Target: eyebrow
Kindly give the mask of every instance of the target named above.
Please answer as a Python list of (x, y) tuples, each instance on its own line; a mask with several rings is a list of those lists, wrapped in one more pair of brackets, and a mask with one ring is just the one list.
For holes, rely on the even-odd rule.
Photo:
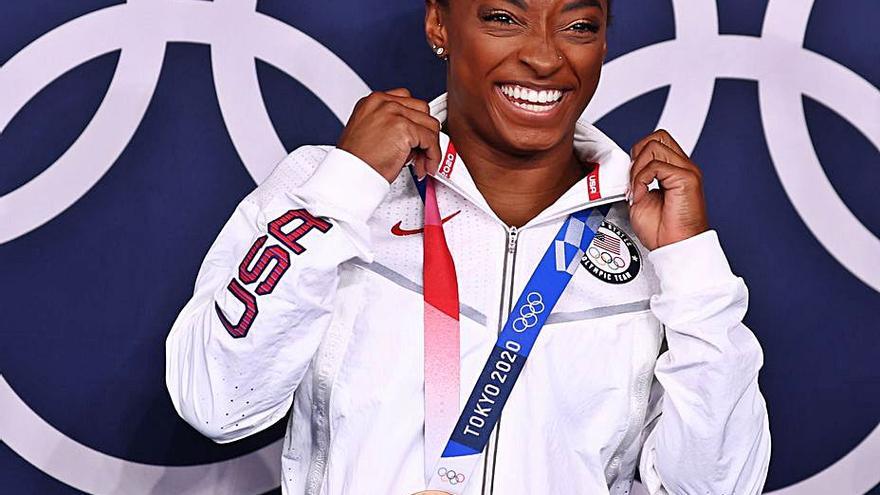
[(563, 13), (583, 8), (596, 7), (603, 11), (601, 3), (597, 0), (575, 0), (565, 5), (562, 9)]
[[(577, 9), (594, 7), (604, 11), (599, 0), (575, 0), (568, 3), (562, 8), (561, 12), (564, 13)], [(525, 0), (505, 0), (506, 2), (515, 6), (522, 10), (528, 10), (528, 6)]]
[(528, 10), (528, 6), (524, 0), (505, 0), (506, 2), (511, 4), (523, 10)]

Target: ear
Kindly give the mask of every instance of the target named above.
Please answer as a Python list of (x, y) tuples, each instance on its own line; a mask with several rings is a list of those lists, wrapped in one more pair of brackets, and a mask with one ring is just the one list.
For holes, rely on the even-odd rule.
[(448, 53), (446, 27), (445, 29), (444, 19), (447, 12), (445, 7), (436, 0), (426, 0), (425, 29), (426, 38), (430, 44), (446, 48)]

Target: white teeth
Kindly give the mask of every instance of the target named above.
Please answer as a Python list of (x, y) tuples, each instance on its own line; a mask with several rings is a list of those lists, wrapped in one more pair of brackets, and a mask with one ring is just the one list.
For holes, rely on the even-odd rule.
[(515, 101), (514, 104), (520, 107), (533, 112), (541, 113), (550, 111), (553, 107), (550, 105), (543, 105), (526, 103)]
[(521, 100), (513, 102), (519, 106), (534, 111), (546, 111), (553, 107), (561, 98), (563, 93), (559, 90), (544, 90), (538, 91), (517, 85), (501, 85), (501, 92), (513, 100)]

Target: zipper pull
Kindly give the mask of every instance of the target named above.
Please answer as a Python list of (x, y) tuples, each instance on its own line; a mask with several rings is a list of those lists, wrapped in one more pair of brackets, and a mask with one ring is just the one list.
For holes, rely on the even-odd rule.
[(517, 227), (510, 227), (508, 231), (508, 250), (509, 254), (514, 254), (516, 247), (518, 232)]

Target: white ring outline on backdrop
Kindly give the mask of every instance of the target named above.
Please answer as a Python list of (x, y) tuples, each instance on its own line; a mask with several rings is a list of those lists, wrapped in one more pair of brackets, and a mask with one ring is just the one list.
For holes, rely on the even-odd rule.
[[(25, 185), (0, 198), (0, 244), (15, 239), (49, 221), (77, 201), (108, 171), (130, 140), (145, 113), (161, 72), (166, 42), (193, 42), (211, 45), (212, 67), (218, 100), (228, 130), (241, 160), (256, 183), (262, 182), (286, 152), (267, 114), (254, 68), (256, 57), (292, 76), (312, 92), (344, 123), (357, 100), (370, 90), (357, 74), (331, 51), (294, 27), (255, 11), (256, 1), (173, 2), (165, 0), (131, 0), (127, 3), (105, 8), (72, 20), (40, 37), (8, 61), (0, 72), (0, 129), (4, 129), (29, 99), (61, 75), (91, 59), (121, 48), (120, 57), (105, 98), (82, 134), (56, 162)], [(114, 494), (123, 486), (126, 493), (145, 494), (173, 486), (176, 493), (263, 493), (279, 486), (282, 439), (249, 454), (229, 460), (194, 466), (149, 465), (107, 455), (75, 441), (45, 422), (15, 392), (0, 374), (0, 437), (14, 452), (45, 473), (73, 487), (93, 494)], [(339, 83), (327, 86), (327, 79)]]
[[(210, 44), (217, 96), (232, 142), (252, 177), (259, 183), (286, 153), (269, 119), (253, 66), (256, 57), (295, 77), (318, 96), (342, 122), (346, 120), (356, 100), (370, 90), (359, 77), (332, 52), (293, 27), (255, 11), (255, 1), (218, 0), (212, 3), (131, 0), (128, 4), (109, 7), (75, 19), (47, 33), (14, 56), (0, 71), (0, 129), (4, 128), (25, 103), (58, 76), (95, 57), (122, 48), (117, 68), (103, 102), (81, 136), (51, 167), (20, 188), (0, 198), (0, 214), (15, 221), (0, 225), (0, 243), (10, 241), (49, 221), (75, 202), (97, 182), (124, 149), (144, 114), (160, 74), (165, 43), (182, 41)], [(872, 254), (880, 254), (880, 241), (863, 226), (834, 191), (814, 152), (800, 99), (802, 93), (826, 105), (861, 131), (879, 149), (880, 122), (873, 118), (880, 106), (880, 95), (871, 84), (833, 60), (803, 49), (803, 39), (813, 2), (770, 0), (761, 37), (719, 35), (716, 2), (673, 0), (677, 38), (628, 53), (606, 65), (600, 88), (586, 113), (594, 121), (630, 99), (665, 86), (671, 87), (658, 126), (672, 129), (685, 151), (692, 151), (703, 129), (717, 78), (758, 80), (762, 122), (773, 162), (786, 193), (812, 233), (841, 264), (866, 284), (880, 292), (880, 268), (868, 264)], [(54, 445), (72, 449), (65, 461), (82, 456), (102, 456), (101, 463), (115, 465), (117, 474), (139, 481), (166, 481), (171, 473), (193, 482), (206, 479), (219, 466), (278, 453), (280, 441), (237, 459), (199, 466), (179, 467), (152, 466), (107, 456), (66, 438), (27, 407), (0, 375), (0, 405), (20, 405), (17, 428), (52, 436)], [(773, 493), (788, 495), (827, 492), (845, 487), (863, 492), (880, 482), (880, 478), (870, 478), (872, 457), (880, 453), (880, 425), (849, 454), (816, 475)], [(83, 471), (62, 473), (64, 467), (28, 445), (36, 438), (31, 435), (13, 443), (13, 421), (0, 421), (0, 433), (14, 451), (47, 473), (77, 488), (89, 485), (89, 479), (79, 479)], [(284, 55), (298, 50), (310, 53), (301, 64)], [(780, 74), (775, 63), (783, 59), (793, 72)], [(321, 72), (306, 63), (316, 59), (326, 64)], [(639, 78), (632, 78), (625, 67), (639, 67)], [(270, 488), (275, 487), (280, 476), (275, 466)], [(835, 233), (821, 227), (829, 224), (839, 227)], [(823, 73), (821, 81), (803, 76)], [(330, 89), (324, 82), (329, 79), (339, 82)], [(690, 63), (697, 58), (706, 63), (696, 67)], [(44, 201), (48, 196), (59, 201), (50, 205)], [(51, 465), (32, 462), (40, 457)], [(234, 93), (229, 87), (251, 90)]]
[[(763, 37), (732, 35), (715, 35), (710, 38), (680, 38), (655, 44), (626, 54), (606, 64), (595, 99), (585, 113), (594, 122), (630, 98), (670, 85), (670, 93), (658, 126), (671, 129), (685, 151), (692, 152), (699, 136), (707, 113), (700, 118), (688, 117), (687, 112), (668, 110), (692, 105), (702, 111), (701, 103), (711, 98), (715, 83), (702, 87), (691, 82), (690, 72), (695, 69), (699, 72), (692, 80), (699, 81), (700, 70), (707, 70), (716, 78), (742, 79), (758, 81), (762, 121), (772, 161), (785, 191), (796, 210), (811, 232), (831, 255), (862, 282), (880, 293), (880, 241), (852, 213), (842, 201), (825, 175), (813, 148), (804, 116), (801, 95), (806, 95), (828, 107), (858, 129), (876, 148), (880, 148), (880, 92), (857, 74), (837, 62), (803, 48), (803, 38), (813, 0), (771, 0), (768, 4)], [(701, 0), (688, 0), (687, 11), (679, 1), (673, 5), (682, 5), (681, 18), (677, 8), (676, 27), (679, 20), (700, 11)], [(672, 93), (680, 78), (689, 91)], [(708, 22), (705, 18), (688, 18), (690, 22)], [(784, 62), (788, 70), (784, 73), (778, 70), (779, 64)], [(700, 60), (701, 64), (694, 68), (693, 60)], [(785, 32), (794, 29), (798, 34)], [(627, 70), (638, 66), (638, 71)]]
[(255, 0), (248, 2), (230, 0), (214, 1), (133, 0), (128, 3), (102, 9), (70, 21), (42, 36), (15, 55), (0, 69), (0, 130), (4, 129), (21, 108), (39, 91), (61, 75), (89, 60), (121, 48), (120, 60), (104, 100), (79, 138), (55, 163), (21, 187), (0, 197), (0, 244), (10, 241), (46, 223), (77, 201), (106, 173), (124, 149), (144, 115), (160, 75), (166, 42), (193, 42), (212, 46), (212, 64), (218, 101), (233, 144), (252, 178), (259, 184), (287, 153), (268, 117), (254, 69), (254, 58), (260, 59), (291, 75), (312, 92), (344, 123), (356, 101), (371, 91), (357, 74), (331, 51), (294, 27), (255, 11)]

